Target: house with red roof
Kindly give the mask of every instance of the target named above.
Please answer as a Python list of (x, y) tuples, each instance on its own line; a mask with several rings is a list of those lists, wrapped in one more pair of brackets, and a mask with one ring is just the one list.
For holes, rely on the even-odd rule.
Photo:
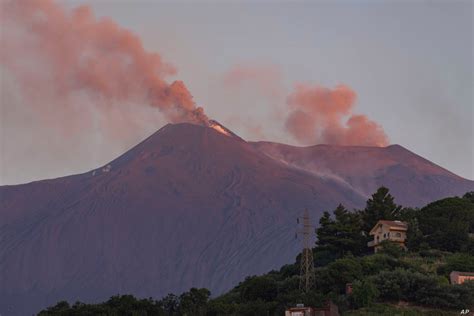
[(405, 243), (408, 226), (406, 222), (399, 221), (383, 220), (379, 220), (369, 233), (370, 236), (373, 236), (373, 240), (367, 243), (368, 247), (373, 247), (376, 253), (381, 247), (381, 243), (386, 240), (398, 244), (401, 248), (406, 248)]

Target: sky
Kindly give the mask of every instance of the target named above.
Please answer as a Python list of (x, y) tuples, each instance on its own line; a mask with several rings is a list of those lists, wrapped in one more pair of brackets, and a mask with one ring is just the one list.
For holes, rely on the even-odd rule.
[[(288, 99), (299, 85), (332, 89), (342, 85), (349, 87), (357, 95), (349, 113), (364, 115), (381, 126), (391, 144), (398, 144), (465, 178), (474, 179), (473, 10), (473, 1), (213, 1), (152, 1), (73, 0), (59, 2), (70, 9), (82, 5), (89, 5), (97, 17), (107, 17), (139, 36), (146, 51), (158, 53), (178, 70), (168, 80), (182, 79), (198, 105), (203, 107), (209, 117), (217, 120), (247, 140), (266, 140), (306, 146), (285, 129), (289, 110)], [(2, 116), (0, 130), (2, 142), (0, 160), (0, 184), (12, 184), (88, 171), (110, 161), (166, 123), (167, 119), (153, 113), (144, 109), (133, 111), (133, 131), (114, 136), (98, 128), (88, 128), (80, 138), (49, 127), (56, 123), (39, 124), (31, 113), (9, 71), (0, 66)], [(127, 123), (128, 108), (114, 118)]]

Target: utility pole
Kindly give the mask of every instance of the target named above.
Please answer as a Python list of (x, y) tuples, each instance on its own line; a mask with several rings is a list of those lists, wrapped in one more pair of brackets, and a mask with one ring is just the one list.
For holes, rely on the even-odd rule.
[[(315, 276), (314, 264), (313, 255), (311, 244), (311, 234), (315, 228), (311, 224), (308, 209), (305, 209), (304, 214), (302, 218), (302, 230), (296, 232), (303, 235), (303, 249), (301, 257), (301, 261), (300, 280), (299, 287), (301, 291), (307, 292), (314, 286)], [(299, 224), (299, 219), (297, 221)]]

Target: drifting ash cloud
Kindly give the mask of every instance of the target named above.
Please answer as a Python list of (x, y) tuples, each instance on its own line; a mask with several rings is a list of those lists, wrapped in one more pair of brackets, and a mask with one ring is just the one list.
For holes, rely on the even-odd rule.
[[(293, 91), (289, 93), (284, 86), (280, 70), (277, 66), (252, 64), (247, 63), (235, 65), (228, 70), (223, 77), (224, 86), (228, 88), (236, 88), (239, 95), (252, 94), (256, 91), (267, 99), (274, 112), (273, 116), (276, 120), (284, 122), (283, 130), (299, 143), (304, 145), (325, 144), (378, 146), (385, 146), (390, 143), (381, 125), (364, 115), (353, 113), (357, 94), (349, 87), (345, 85), (339, 85), (332, 89), (316, 85), (302, 84), (296, 84)], [(241, 124), (236, 124), (256, 137), (264, 135), (265, 122), (256, 122), (252, 131)], [(231, 98), (234, 102), (238, 98)], [(238, 108), (246, 106), (242, 105)]]
[(168, 77), (177, 73), (175, 68), (163, 61), (160, 55), (146, 51), (138, 37), (129, 31), (121, 28), (109, 18), (96, 19), (88, 6), (82, 6), (70, 11), (50, 0), (2, 1), (2, 45), (1, 62), (21, 85), (22, 91), (29, 101), (36, 101), (43, 91), (48, 91), (58, 107), (66, 107), (70, 105), (72, 97), (78, 94), (87, 94), (98, 107), (110, 107), (117, 106), (124, 102), (141, 101), (136, 104), (148, 105), (160, 110), (169, 122), (190, 122), (204, 124), (208, 121), (201, 107), (197, 107), (183, 82), (175, 81), (170, 84), (164, 80)]
[(370, 120), (367, 116), (358, 114), (352, 114), (356, 97), (356, 93), (350, 88), (344, 85), (339, 85), (333, 89), (317, 86), (311, 86), (303, 84), (297, 84), (293, 92), (288, 96), (287, 101), (290, 111), (285, 123), (286, 129), (295, 139), (304, 144), (313, 144), (322, 143), (327, 144), (350, 145), (385, 146), (389, 143), (388, 138), (380, 124)]

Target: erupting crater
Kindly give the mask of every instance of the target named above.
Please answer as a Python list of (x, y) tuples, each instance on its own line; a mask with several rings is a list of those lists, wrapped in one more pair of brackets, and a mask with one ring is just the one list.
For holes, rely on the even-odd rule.
[(221, 133), (227, 136), (241, 138), (235, 134), (231, 131), (218, 122), (214, 120), (209, 120), (207, 125), (220, 133)]

